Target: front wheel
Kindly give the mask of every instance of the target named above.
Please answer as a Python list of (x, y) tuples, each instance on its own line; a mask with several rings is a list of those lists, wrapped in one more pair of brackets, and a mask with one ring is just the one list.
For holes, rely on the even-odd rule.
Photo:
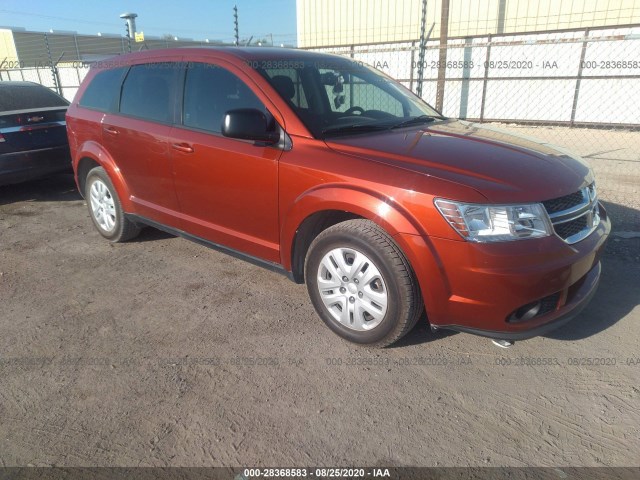
[(113, 242), (124, 242), (138, 235), (140, 231), (139, 227), (125, 216), (119, 199), (115, 189), (105, 170), (101, 167), (96, 167), (89, 172), (85, 183), (85, 198), (87, 202), (91, 219), (101, 235)]
[(413, 328), (423, 310), (423, 302), (414, 273), (403, 254), (390, 236), (376, 224), (367, 220), (350, 220), (333, 226), (322, 232), (310, 245), (305, 264), (305, 275), (308, 291), (316, 310), (325, 323), (336, 333), (349, 341), (380, 347), (388, 346), (398, 340)]

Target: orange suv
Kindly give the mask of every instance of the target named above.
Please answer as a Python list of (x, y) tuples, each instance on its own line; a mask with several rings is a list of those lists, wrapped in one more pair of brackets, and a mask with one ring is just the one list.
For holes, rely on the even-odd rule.
[(561, 325), (577, 315), (594, 294), (600, 277), (599, 255), (611, 229), (607, 213), (599, 202), (592, 171), (580, 158), (545, 144), (489, 127), (444, 117), (390, 77), (349, 58), (297, 50), (261, 48), (188, 48), (136, 53), (94, 65), (67, 111), (68, 134), (76, 180), (97, 230), (112, 243), (133, 239), (143, 226), (152, 226), (260, 264), (305, 284), (319, 316), (338, 336), (359, 343), (386, 347), (411, 330), (424, 311), (431, 327), (453, 329), (507, 341), (535, 337)]

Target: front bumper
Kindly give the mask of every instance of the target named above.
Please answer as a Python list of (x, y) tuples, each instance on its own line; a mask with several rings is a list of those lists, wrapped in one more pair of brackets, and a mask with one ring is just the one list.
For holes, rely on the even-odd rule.
[(0, 185), (7, 185), (39, 178), (51, 174), (61, 172), (72, 172), (70, 151), (68, 145), (61, 145), (55, 147), (11, 153), (0, 154)]
[[(412, 252), (411, 260), (423, 293), (429, 321), (433, 327), (462, 331), (498, 339), (519, 340), (545, 334), (575, 318), (589, 302), (596, 291), (601, 272), (600, 257), (611, 229), (610, 221), (604, 208), (600, 206), (601, 220), (594, 232), (582, 241), (571, 245), (554, 235), (547, 238), (488, 244), (482, 244), (431, 237), (424, 239), (425, 248), (416, 248), (420, 242), (415, 238), (403, 238), (404, 242)], [(524, 306), (549, 297), (558, 298), (553, 307), (527, 320), (515, 322), (509, 320), (513, 313)]]
[(526, 330), (516, 331), (493, 331), (455, 325), (440, 327), (496, 339), (500, 339), (513, 341), (518, 340), (523, 340), (546, 334), (566, 324), (579, 315), (588, 304), (596, 293), (600, 278), (601, 272), (601, 266), (599, 261), (590, 272), (582, 279), (581, 284), (574, 294), (570, 302), (565, 304), (562, 309), (550, 314), (544, 323)]

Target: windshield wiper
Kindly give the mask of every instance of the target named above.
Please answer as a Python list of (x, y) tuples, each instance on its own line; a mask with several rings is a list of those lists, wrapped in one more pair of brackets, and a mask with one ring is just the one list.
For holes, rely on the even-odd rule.
[(394, 124), (386, 123), (375, 123), (357, 124), (326, 128), (322, 130), (322, 134), (344, 134), (377, 131), (395, 129), (413, 125), (429, 123), (434, 121), (437, 119), (443, 119), (446, 117), (439, 117), (427, 115), (420, 115)]
[(427, 115), (422, 115), (411, 118), (398, 123), (388, 128), (395, 129), (418, 124), (429, 123), (435, 121), (438, 117), (431, 116)]
[(337, 127), (332, 127), (323, 129), (321, 133), (325, 135), (330, 134), (339, 134), (343, 133), (347, 134), (352, 133), (356, 133), (374, 131), (386, 130), (390, 128), (389, 124), (385, 125), (377, 124), (356, 124)]

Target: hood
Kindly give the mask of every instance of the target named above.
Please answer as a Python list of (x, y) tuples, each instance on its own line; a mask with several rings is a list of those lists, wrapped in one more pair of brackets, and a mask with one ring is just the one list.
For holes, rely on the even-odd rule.
[(533, 202), (546, 200), (573, 193), (593, 180), (591, 170), (581, 158), (563, 149), (526, 136), (519, 135), (488, 126), (457, 120), (449, 120), (424, 126), (389, 131), (381, 133), (327, 139), (327, 145), (336, 151), (432, 176), (473, 188), (493, 203)]

